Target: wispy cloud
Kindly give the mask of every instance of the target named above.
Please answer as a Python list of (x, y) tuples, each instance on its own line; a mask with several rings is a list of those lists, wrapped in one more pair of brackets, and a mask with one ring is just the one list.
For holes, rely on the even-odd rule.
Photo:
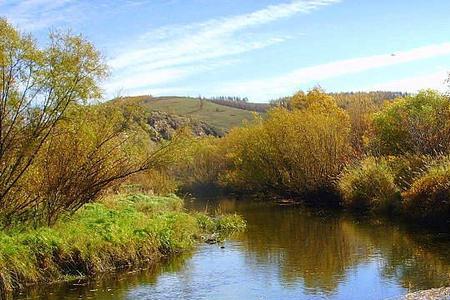
[(7, 17), (10, 21), (19, 26), (21, 30), (30, 31), (46, 28), (61, 22), (68, 22), (72, 15), (74, 17), (74, 11), (80, 6), (75, 0), (26, 0), (24, 1), (8, 1), (0, 2), (0, 7), (1, 15)]
[(434, 89), (443, 92), (447, 91), (448, 86), (447, 79), (449, 75), (448, 70), (441, 70), (426, 74), (418, 75), (391, 81), (375, 84), (365, 90), (382, 90), (403, 91), (407, 92), (414, 93), (422, 89)]
[[(200, 64), (207, 67), (212, 64), (217, 64), (217, 60), (227, 59), (228, 57), (267, 47), (285, 41), (292, 37), (287, 35), (257, 35), (249, 33), (250, 29), (299, 14), (306, 14), (325, 6), (340, 2), (340, 0), (298, 0), (276, 5), (271, 5), (259, 10), (245, 14), (208, 20), (204, 22), (182, 25), (172, 25), (147, 32), (138, 39), (138, 46), (133, 49), (124, 51), (110, 60), (114, 76), (108, 87), (113, 89), (128, 88), (141, 88), (145, 86), (150, 86), (155, 83), (151, 78), (160, 78), (160, 84), (178, 80), (204, 70), (204, 68), (193, 67)], [(129, 86), (123, 85), (123, 78), (131, 76), (139, 72), (139, 80), (128, 82)], [(168, 69), (174, 76), (163, 76), (169, 74)], [(147, 82), (144, 78), (149, 78)]]
[(315, 84), (327, 79), (389, 66), (401, 64), (436, 57), (450, 55), (450, 43), (440, 43), (398, 52), (343, 60), (333, 62), (304, 68), (297, 69), (280, 76), (253, 80), (227, 83), (216, 89), (216, 94), (222, 94), (231, 91), (238, 95), (245, 95), (256, 99), (265, 100), (282, 96), (290, 93), (311, 83)]
[[(101, 0), (92, 1), (88, 0), (10, 0), (4, 1), (0, 0), (0, 16), (6, 18), (22, 30), (35, 32), (63, 26), (74, 27), (79, 24), (85, 22), (95, 22), (96, 18), (121, 13), (124, 9), (134, 7), (145, 5), (147, 0), (143, 1), (137, 0), (128, 0), (116, 1), (111, 6), (111, 1)], [(101, 10), (101, 15), (98, 14)]]

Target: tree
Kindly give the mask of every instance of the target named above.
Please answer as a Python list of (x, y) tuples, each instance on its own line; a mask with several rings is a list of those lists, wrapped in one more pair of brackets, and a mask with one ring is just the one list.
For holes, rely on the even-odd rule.
[(20, 33), (4, 19), (0, 19), (0, 177), (0, 204), (2, 217), (8, 219), (17, 211), (35, 201), (34, 195), (24, 194), (24, 187), (28, 184), (24, 179), (43, 145), (70, 105), (100, 96), (101, 91), (97, 83), (107, 75), (107, 68), (100, 53), (87, 41), (83, 37), (67, 33), (52, 32), (49, 36), (49, 43), (46, 48), (40, 49), (31, 36)]

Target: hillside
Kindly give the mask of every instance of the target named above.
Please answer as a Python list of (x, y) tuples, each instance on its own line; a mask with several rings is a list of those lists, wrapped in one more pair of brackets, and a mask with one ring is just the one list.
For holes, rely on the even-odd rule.
[[(210, 99), (173, 96), (156, 97), (148, 96), (134, 96), (130, 97), (122, 97), (111, 101), (111, 103), (131, 104), (144, 109), (143, 113), (147, 114), (146, 123), (151, 127), (151, 131), (156, 135), (152, 138), (156, 140), (169, 138), (178, 128), (185, 126), (190, 126), (195, 134), (200, 136), (205, 135), (222, 136), (233, 127), (241, 126), (245, 120), (249, 121), (253, 119), (255, 114), (263, 114), (271, 107), (286, 104), (290, 97), (281, 98), (274, 100), (269, 104), (253, 103), (230, 97), (223, 97)], [(347, 110), (352, 110), (353, 106), (363, 102), (369, 103), (374, 107), (379, 107), (385, 101), (406, 95), (398, 92), (380, 91), (370, 92), (330, 93), (336, 100), (339, 106)]]
[(124, 97), (120, 100), (137, 104), (145, 108), (149, 111), (158, 111), (172, 115), (187, 117), (195, 121), (199, 121), (207, 124), (214, 128), (218, 132), (223, 133), (236, 126), (240, 126), (244, 120), (252, 120), (254, 112), (247, 110), (227, 106), (214, 103), (204, 99), (200, 100), (196, 98), (184, 97), (162, 97), (140, 96), (134, 97)]

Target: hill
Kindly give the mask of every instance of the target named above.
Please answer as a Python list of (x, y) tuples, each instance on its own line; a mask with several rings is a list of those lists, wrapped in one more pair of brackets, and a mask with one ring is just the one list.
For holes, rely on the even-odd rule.
[(148, 111), (157, 111), (175, 116), (180, 116), (209, 125), (220, 135), (227, 131), (233, 127), (241, 125), (244, 120), (252, 120), (254, 112), (247, 110), (214, 103), (206, 99), (202, 99), (187, 97), (163, 97), (141, 96), (134, 97), (124, 97), (120, 98), (121, 102), (127, 102), (136, 104), (143, 107)]
[[(249, 121), (253, 119), (255, 113), (264, 115), (267, 110), (275, 106), (285, 106), (291, 97), (286, 97), (273, 100), (270, 104), (252, 103), (236, 97), (217, 97), (212, 99), (174, 96), (152, 97), (154, 96), (133, 96), (129, 97), (121, 97), (108, 102), (123, 105), (133, 105), (144, 109), (142, 112), (146, 115), (146, 122), (154, 134), (152, 139), (157, 140), (169, 138), (176, 130), (184, 126), (188, 126), (192, 128), (194, 133), (199, 136), (207, 135), (218, 136), (222, 136), (233, 127), (241, 126), (245, 120)], [(397, 92), (381, 91), (369, 92), (330, 93), (336, 100), (339, 106), (351, 112), (357, 106), (363, 104), (369, 107), (380, 107), (384, 101), (392, 100), (398, 97), (406, 96), (405, 94)]]

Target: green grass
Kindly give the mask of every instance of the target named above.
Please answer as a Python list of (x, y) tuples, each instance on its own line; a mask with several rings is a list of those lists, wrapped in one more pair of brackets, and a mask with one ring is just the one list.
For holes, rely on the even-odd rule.
[(0, 231), (0, 288), (3, 293), (35, 283), (46, 283), (84, 276), (89, 276), (112, 270), (156, 261), (160, 258), (189, 249), (205, 235), (212, 234), (228, 235), (245, 227), (245, 223), (239, 216), (229, 215), (212, 218), (202, 214), (189, 214), (183, 210), (183, 200), (173, 195), (166, 197), (149, 196), (142, 194), (110, 196), (98, 203), (88, 204), (72, 216), (64, 218), (54, 226), (26, 230), (17, 228), (6, 231)]
[(216, 104), (205, 100), (201, 109), (200, 102), (198, 99), (186, 97), (155, 97), (153, 98), (147, 98), (143, 102), (143, 106), (152, 110), (156, 110), (188, 117), (197, 120), (202, 121), (222, 131), (226, 131), (233, 127), (241, 126), (244, 120), (249, 121), (253, 119), (253, 112), (241, 109)]

